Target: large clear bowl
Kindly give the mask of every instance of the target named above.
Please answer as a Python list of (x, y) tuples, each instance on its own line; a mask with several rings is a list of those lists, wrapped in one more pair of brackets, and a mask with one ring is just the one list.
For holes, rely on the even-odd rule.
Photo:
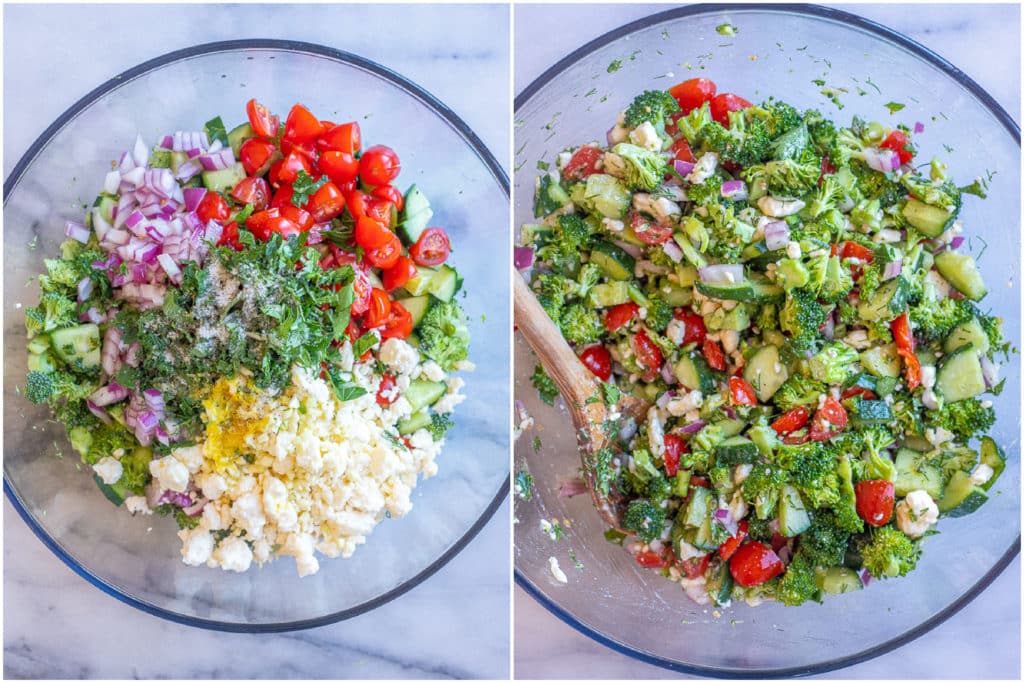
[[(647, 88), (662, 88), (698, 74), (715, 80), (720, 88), (757, 101), (775, 94), (801, 108), (815, 107), (843, 121), (855, 114), (888, 122), (924, 123), (919, 159), (944, 158), (961, 185), (992, 173), (988, 200), (966, 197), (963, 220), (970, 250), (976, 254), (991, 291), (982, 304), (1004, 318), (1008, 335), (1020, 345), (1020, 160), (1019, 129), (1007, 113), (962, 72), (921, 46), (885, 28), (846, 13), (818, 6), (688, 6), (648, 17), (598, 38), (557, 63), (516, 98), (515, 224), (530, 223), (532, 190), (538, 159), (552, 162), (559, 149), (600, 139), (635, 94)], [(576, 475), (579, 465), (573, 431), (563, 407), (550, 408), (539, 401), (529, 379), (536, 360), (521, 337), (515, 343), (515, 393), (540, 426), (517, 440), (515, 468), (528, 467), (536, 484), (532, 501), (516, 500), (515, 562), (517, 582), (564, 621), (603, 643), (648, 662), (682, 671), (729, 676), (803, 675), (844, 666), (892, 650), (945, 620), (986, 587), (1019, 551), (1020, 365), (1016, 355), (1005, 368), (1006, 388), (996, 403), (998, 421), (994, 434), (1010, 461), (989, 502), (972, 516), (941, 520), (916, 571), (903, 579), (872, 582), (866, 590), (791, 609), (772, 603), (755, 608), (737, 604), (716, 617), (713, 609), (690, 602), (679, 586), (637, 566), (628, 554), (601, 537), (605, 528), (586, 496), (559, 497), (559, 483)], [(555, 544), (539, 531), (540, 520), (569, 520), (568, 539)], [(824, 97), (814, 79), (849, 91), (841, 95), (842, 111)], [(570, 581), (562, 585), (554, 579), (547, 561), (555, 554)], [(728, 21), (740, 30), (736, 37), (718, 35), (716, 27)], [(907, 105), (892, 117), (884, 106), (892, 100)], [(570, 546), (584, 569), (576, 570), (566, 551)]]
[[(15, 507), (46, 545), (92, 584), (139, 608), (179, 622), (225, 630), (270, 631), (314, 626), (360, 614), (401, 594), (440, 568), (481, 528), (506, 495), (508, 474), (508, 311), (493, 302), (507, 299), (509, 263), (493, 246), (508, 234), (508, 180), (499, 163), (453, 111), (415, 84), (369, 60), (315, 45), (269, 40), (250, 40), (199, 46), (160, 57), (115, 77), (86, 96), (48, 128), (21, 159), (4, 185), (5, 312), (4, 321), (4, 488)], [(45, 409), (31, 404), (18, 392), (27, 371), (23, 308), (38, 301), (38, 288), (30, 280), (43, 269), (43, 258), (56, 255), (65, 219), (81, 217), (82, 205), (97, 194), (110, 163), (141, 134), (148, 142), (167, 132), (194, 127), (219, 114), (229, 126), (244, 119), (245, 103), (253, 96), (280, 113), (299, 100), (326, 119), (359, 121), (366, 141), (391, 145), (402, 156), (402, 184), (417, 183), (431, 200), (437, 222), (447, 229), (456, 248), (451, 259), (465, 278), (475, 372), (465, 373), (467, 401), (458, 408), (458, 422), (438, 460), (439, 475), (419, 483), (413, 494), (414, 509), (403, 519), (385, 519), (351, 559), (322, 560), (320, 573), (300, 580), (290, 557), (242, 574), (182, 565), (173, 519), (130, 516), (105, 500)]]

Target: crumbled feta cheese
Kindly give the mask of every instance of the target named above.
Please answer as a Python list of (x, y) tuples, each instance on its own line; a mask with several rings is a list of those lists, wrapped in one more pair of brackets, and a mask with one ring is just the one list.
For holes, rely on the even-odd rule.
[(733, 519), (740, 520), (746, 516), (748, 510), (746, 501), (744, 499), (741, 490), (736, 490), (733, 495), (728, 508)]
[(735, 485), (739, 486), (746, 480), (753, 468), (752, 464), (745, 463), (736, 466), (733, 473), (733, 481)]
[(239, 572), (245, 572), (250, 566), (253, 558), (253, 554), (247, 543), (242, 538), (235, 536), (229, 536), (221, 541), (213, 552), (211, 558), (214, 566), (218, 566), (225, 570)]
[(125, 499), (124, 503), (128, 512), (132, 514), (138, 513), (147, 514), (152, 514), (152, 511), (149, 506), (145, 496), (130, 496)]
[(842, 340), (848, 345), (858, 350), (862, 350), (870, 347), (872, 343), (868, 338), (866, 330), (851, 330)]
[(603, 162), (606, 173), (614, 177), (621, 178), (625, 177), (625, 161), (618, 155), (612, 152), (606, 152), (603, 158)]
[(611, 232), (621, 232), (625, 229), (625, 225), (623, 221), (606, 217), (602, 219), (602, 226), (607, 230)]
[(632, 200), (632, 206), (635, 212), (642, 213), (650, 215), (654, 215), (653, 201), (650, 194), (639, 192), (634, 194)]
[(719, 154), (712, 152), (707, 152), (701, 156), (690, 173), (686, 176), (686, 180), (693, 184), (703, 184), (708, 178), (712, 176), (717, 168), (719, 159)]
[(915, 490), (907, 494), (906, 498), (896, 505), (896, 523), (899, 529), (910, 538), (919, 538), (937, 521), (939, 513), (937, 506), (928, 493), (923, 490)]
[(424, 377), (431, 381), (436, 382), (443, 381), (446, 375), (443, 369), (433, 360), (427, 360), (421, 367), (421, 372)]
[(183, 492), (187, 490), (190, 476), (189, 470), (171, 454), (161, 458), (152, 460), (149, 465), (150, 473), (157, 481), (162, 490), (169, 490), (177, 492)]
[(648, 411), (647, 415), (648, 437), (649, 445), (651, 453), (655, 458), (659, 458), (663, 457), (665, 451), (664, 440), (664, 430), (657, 406), (652, 406)]
[(402, 374), (410, 374), (419, 361), (419, 354), (417, 350), (402, 340), (392, 337), (385, 341), (380, 350), (379, 355), (380, 361), (390, 368)]
[(666, 408), (669, 414), (676, 417), (682, 416), (700, 407), (703, 402), (703, 397), (700, 391), (695, 390), (686, 393), (678, 397), (671, 399), (666, 406)]
[(200, 527), (192, 530), (184, 529), (177, 533), (183, 544), (181, 550), (182, 559), (185, 564), (192, 566), (200, 566), (207, 563), (212, 556), (215, 544), (213, 536), (206, 530)]
[(994, 470), (990, 466), (983, 463), (979, 463), (971, 474), (969, 478), (972, 483), (979, 486), (988, 482), (994, 474)]
[(770, 196), (764, 196), (757, 200), (758, 208), (766, 215), (778, 218), (795, 214), (804, 208), (805, 202), (798, 200), (790, 200), (782, 199)]
[(936, 379), (936, 368), (932, 365), (921, 365), (921, 384), (927, 389), (934, 387)]
[(116, 484), (123, 474), (123, 467), (118, 460), (110, 456), (106, 456), (93, 465), (92, 468), (98, 477), (102, 480), (104, 484), (111, 485)]
[(788, 241), (786, 248), (786, 253), (789, 258), (794, 259), (799, 259), (802, 253), (799, 241)]
[(199, 471), (203, 461), (202, 445), (195, 445), (187, 447), (173, 449), (172, 453), (176, 459), (186, 467), (189, 472), (193, 474)]
[(897, 230), (889, 228), (880, 229), (873, 237), (872, 240), (877, 243), (893, 243), (901, 241), (902, 237), (901, 233)]
[(649, 122), (645, 121), (630, 132), (628, 137), (630, 142), (649, 151), (659, 151), (662, 147), (662, 141), (653, 125)]
[(560, 568), (558, 560), (555, 556), (549, 557), (549, 567), (552, 574), (557, 581), (564, 584), (568, 583), (568, 579), (564, 571)]
[(685, 321), (673, 318), (669, 323), (665, 331), (665, 336), (676, 345), (681, 345), (685, 337), (686, 330)]

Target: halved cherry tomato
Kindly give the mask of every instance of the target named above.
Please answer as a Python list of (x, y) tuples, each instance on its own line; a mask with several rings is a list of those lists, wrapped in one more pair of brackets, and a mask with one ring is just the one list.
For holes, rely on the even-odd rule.
[(771, 426), (776, 433), (780, 435), (785, 435), (802, 428), (806, 425), (810, 418), (810, 414), (807, 408), (803, 406), (798, 406), (785, 413), (774, 421)]
[(375, 249), (366, 251), (365, 256), (368, 263), (374, 267), (381, 269), (388, 269), (395, 265), (402, 253), (402, 243), (396, 235), (392, 234), (390, 239), (383, 245)]
[(751, 385), (743, 379), (739, 377), (729, 377), (729, 386), (732, 403), (736, 405), (757, 405), (757, 397), (755, 391)]
[(450, 243), (446, 233), (441, 228), (431, 227), (423, 231), (417, 240), (409, 249), (409, 255), (418, 265), (427, 266), (435, 266), (445, 262), (450, 254)]
[(259, 177), (247, 177), (237, 183), (229, 195), (242, 204), (252, 204), (255, 212), (261, 211), (267, 207), (269, 202), (270, 191), (266, 181)]
[(733, 554), (729, 564), (730, 572), (735, 580), (740, 586), (749, 587), (761, 585), (784, 572), (784, 566), (775, 551), (769, 546), (757, 541), (752, 541), (739, 547)]
[(247, 104), (246, 108), (250, 125), (257, 136), (268, 138), (273, 138), (277, 136), (279, 128), (279, 118), (271, 114), (267, 108), (252, 98)]
[(370, 195), (357, 191), (352, 191), (345, 195), (346, 205), (351, 215), (355, 218), (366, 215), (366, 211), (367, 203), (373, 199)]
[(704, 555), (704, 556), (692, 558), (680, 562), (679, 566), (688, 579), (696, 579), (704, 575), (709, 565), (710, 559), (710, 555)]
[(782, 440), (785, 445), (798, 445), (806, 443), (811, 439), (807, 429), (800, 429), (802, 430), (785, 435)]
[(688, 143), (685, 137), (681, 137), (674, 142), (670, 149), (674, 156), (674, 159), (678, 161), (695, 162), (696, 160)]
[(274, 159), (277, 148), (274, 142), (255, 137), (244, 140), (239, 151), (239, 159), (248, 175), (262, 175), (267, 172)]
[(391, 312), (392, 302), (384, 290), (375, 287), (371, 289), (370, 300), (370, 304), (362, 323), (368, 328), (375, 328), (383, 325)]
[(243, 248), (238, 239), (239, 238), (238, 225), (234, 220), (225, 225), (218, 241), (218, 246), (227, 246), (236, 251), (239, 251)]
[(646, 568), (664, 568), (670, 564), (668, 560), (661, 554), (650, 551), (646, 551), (636, 554), (635, 559), (639, 565)]
[(630, 322), (639, 313), (639, 306), (633, 302), (627, 302), (610, 307), (605, 315), (604, 323), (607, 330), (613, 332), (619, 329)]
[(338, 185), (357, 180), (359, 163), (351, 153), (332, 150), (322, 152), (317, 163), (322, 173), (326, 174), (331, 181)]
[(279, 234), (286, 239), (291, 236), (300, 234), (301, 230), (297, 224), (282, 215), (278, 207), (254, 213), (246, 220), (246, 226), (258, 240), (268, 241), (272, 234)]
[(327, 222), (340, 215), (345, 206), (344, 196), (333, 182), (327, 182), (316, 190), (304, 207), (310, 214), (316, 223)]
[(746, 519), (739, 521), (737, 534), (726, 540), (719, 548), (718, 553), (722, 560), (728, 561), (740, 546), (748, 535), (749, 525), (748, 521)]
[(873, 400), (877, 398), (876, 394), (872, 391), (864, 387), (859, 386), (855, 386), (844, 391), (840, 398), (841, 402), (860, 395), (864, 400)]
[(897, 346), (897, 351), (903, 360), (905, 367), (905, 374), (908, 390), (912, 391), (921, 384), (921, 363), (914, 352), (915, 342), (910, 326), (909, 315), (905, 312), (892, 321), (890, 327)]
[(673, 227), (656, 223), (636, 212), (631, 212), (631, 226), (637, 238), (646, 244), (655, 245), (661, 244), (669, 240), (673, 233)]
[(364, 216), (359, 216), (356, 221), (354, 235), (357, 244), (365, 249), (369, 250), (378, 248), (384, 245), (394, 235), (390, 231), (379, 222), (371, 218)]
[(401, 168), (398, 156), (391, 148), (383, 145), (375, 145), (364, 151), (359, 161), (360, 178), (368, 185), (375, 186), (389, 184), (398, 176)]
[(874, 253), (871, 249), (852, 241), (844, 241), (837, 254), (842, 258), (856, 258), (867, 263), (871, 263), (874, 257)]
[(293, 186), (285, 184), (276, 189), (269, 204), (269, 208), (281, 208), (281, 207), (293, 205), (291, 200), (294, 194)]
[(704, 488), (710, 488), (710, 481), (706, 477), (695, 475), (691, 477), (689, 483), (693, 486), (698, 486)]
[(366, 313), (370, 306), (372, 294), (372, 286), (366, 273), (362, 268), (354, 265), (354, 277), (352, 285), (353, 293), (353, 302), (350, 309), (353, 316), (360, 316)]
[(631, 338), (631, 344), (636, 355), (638, 363), (650, 372), (656, 373), (660, 371), (663, 359), (662, 353), (659, 347), (650, 339), (645, 330), (642, 329)]
[(585, 145), (575, 152), (575, 153), (563, 169), (562, 176), (568, 179), (575, 180), (581, 180), (593, 174), (598, 172), (598, 163), (604, 158), (604, 153), (598, 148), (593, 146)]
[(598, 344), (585, 348), (579, 357), (582, 363), (597, 377), (603, 381), (608, 381), (611, 374), (611, 359), (609, 351), (602, 345)]
[(317, 140), (323, 132), (322, 124), (310, 111), (300, 104), (295, 104), (290, 110), (286, 120), (283, 139), (300, 144), (311, 143)]
[(843, 431), (847, 423), (848, 418), (844, 406), (830, 396), (826, 398), (822, 405), (817, 411), (812, 421), (810, 431), (810, 439), (814, 441), (827, 441)]
[(380, 331), (381, 338), (384, 340), (391, 338), (405, 339), (409, 337), (412, 332), (413, 327), (411, 314), (398, 300), (391, 303), (391, 312)]
[(914, 158), (914, 153), (911, 149), (907, 149), (909, 140), (906, 134), (902, 131), (897, 129), (892, 131), (879, 145), (879, 147), (889, 149), (897, 153), (901, 165), (909, 163)]
[(306, 156), (292, 149), (281, 161), (281, 165), (277, 169), (276, 175), (274, 172), (276, 162), (271, 168), (269, 176), (272, 182), (276, 180), (277, 184), (286, 183), (294, 183), (300, 171), (304, 172), (311, 176), (314, 175), (313, 165)]
[(230, 216), (230, 210), (228, 204), (218, 192), (207, 191), (196, 208), (196, 213), (198, 217), (203, 223), (208, 223), (211, 219), (220, 222), (226, 221)]
[(893, 512), (895, 501), (895, 491), (893, 482), (886, 480), (865, 480), (855, 484), (856, 508), (858, 514), (867, 524), (878, 527), (886, 525), (890, 520)]
[(672, 313), (675, 319), (683, 321), (684, 325), (684, 337), (682, 343), (683, 346), (693, 343), (703, 344), (706, 334), (705, 324), (701, 315), (688, 309), (678, 308)]
[(390, 200), (377, 198), (371, 195), (366, 199), (365, 206), (365, 215), (377, 220), (386, 226), (391, 228), (395, 214), (395, 206)]
[(700, 107), (704, 102), (711, 101), (716, 93), (716, 86), (714, 82), (708, 79), (700, 78), (693, 78), (672, 86), (668, 91), (676, 100), (685, 115), (692, 110)]
[(729, 113), (746, 109), (752, 106), (750, 102), (736, 95), (729, 93), (722, 93), (711, 99), (710, 109), (712, 118), (717, 122), (726, 127), (729, 127)]
[(726, 368), (726, 361), (725, 356), (718, 342), (712, 339), (705, 339), (703, 343), (703, 354), (708, 365), (713, 369), (719, 371), (724, 371)]
[(383, 407), (388, 407), (393, 404), (398, 397), (399, 393), (395, 390), (396, 384), (395, 378), (392, 375), (385, 373), (381, 379), (376, 397), (376, 402)]
[(665, 434), (664, 441), (664, 464), (667, 477), (673, 477), (678, 473), (680, 460), (682, 455), (689, 452), (686, 442), (677, 434)]
[(314, 226), (314, 219), (307, 211), (299, 207), (294, 206), (289, 203), (278, 208), (280, 215), (295, 223), (301, 232), (307, 232)]
[(371, 195), (376, 198), (391, 202), (397, 211), (402, 211), (404, 204), (404, 197), (398, 189), (391, 185), (381, 185), (372, 190)]
[(382, 280), (386, 290), (390, 292), (404, 285), (418, 273), (415, 265), (411, 259), (404, 255), (400, 255), (394, 264), (383, 272)]
[(355, 122), (348, 122), (327, 128), (318, 141), (318, 146), (324, 149), (342, 152), (353, 155), (361, 149), (361, 134), (359, 124)]

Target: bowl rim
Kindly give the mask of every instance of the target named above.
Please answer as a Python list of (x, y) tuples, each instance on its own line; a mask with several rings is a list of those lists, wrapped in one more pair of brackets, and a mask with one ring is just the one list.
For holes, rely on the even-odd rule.
[[(475, 132), (448, 106), (427, 90), (394, 70), (359, 55), (314, 43), (300, 41), (264, 38), (250, 38), (204, 43), (165, 53), (115, 75), (83, 96), (66, 110), (35, 139), (4, 180), (3, 193), (4, 205), (24, 173), (51, 138), (76, 116), (103, 96), (140, 76), (179, 61), (215, 53), (260, 49), (310, 54), (362, 69), (390, 82), (434, 111), (467, 142), (495, 179), (506, 196), (510, 196), (509, 178), (501, 164)], [(199, 618), (178, 613), (126, 594), (96, 574), (65, 552), (24, 505), (4, 470), (3, 491), (21, 518), (45, 546), (88, 583), (115, 598), (146, 613), (183, 625), (218, 631), (250, 633), (271, 633), (302, 630), (331, 624), (366, 613), (399, 597), (432, 576), (464, 549), (490, 520), (508, 495), (511, 480), (508, 475), (478, 519), (446, 550), (423, 569), (397, 586), (371, 599), (352, 607), (318, 617), (294, 621), (252, 624)]]
[[(831, 7), (809, 4), (708, 3), (685, 6), (651, 14), (604, 33), (571, 52), (547, 69), (515, 96), (514, 107), (517, 113), (542, 88), (564, 71), (594, 51), (629, 34), (669, 20), (719, 12), (752, 10), (800, 15), (829, 20), (862, 29), (902, 48), (942, 71), (966, 88), (1002, 125), (1020, 147), (1021, 141), (1020, 127), (1010, 114), (986, 91), (964, 72), (930, 49), (896, 31), (858, 15)], [(767, 669), (738, 669), (687, 664), (641, 651), (618, 641), (583, 623), (543, 593), (517, 566), (513, 569), (516, 584), (560, 620), (584, 635), (613, 650), (643, 662), (681, 673), (732, 679), (801, 677), (824, 673), (866, 661), (902, 647), (946, 621), (966, 606), (995, 580), (1020, 552), (1021, 539), (1020, 534), (984, 576), (954, 601), (922, 623), (898, 636), (857, 653), (807, 666)]]

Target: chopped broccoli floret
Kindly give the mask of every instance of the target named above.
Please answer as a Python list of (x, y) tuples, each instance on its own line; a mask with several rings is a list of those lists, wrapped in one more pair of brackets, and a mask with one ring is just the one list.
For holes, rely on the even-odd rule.
[(149, 466), (152, 459), (152, 452), (147, 448), (138, 447), (129, 449), (127, 454), (120, 459), (123, 470), (122, 477), (117, 481), (118, 485), (141, 495), (144, 491), (151, 478)]
[(900, 181), (907, 190), (918, 200), (930, 205), (944, 209), (956, 217), (961, 207), (962, 198), (960, 189), (950, 180), (935, 182), (922, 177), (907, 174), (901, 177)]
[(48, 332), (78, 324), (76, 302), (59, 293), (44, 293), (38, 307), (26, 309), (26, 326), (31, 336), (40, 332)]
[(976, 315), (976, 308), (970, 301), (963, 299), (944, 298), (939, 300), (924, 299), (917, 304), (910, 307), (909, 316), (916, 337), (923, 341), (941, 340), (946, 338), (956, 326), (969, 320)]
[(798, 406), (815, 406), (819, 400), (819, 396), (827, 392), (828, 386), (808, 376), (800, 374), (793, 374), (783, 383), (773, 397), (774, 404), (784, 411), (788, 411)]
[(665, 476), (659, 472), (657, 476), (650, 479), (647, 483), (644, 489), (644, 496), (656, 504), (659, 504), (668, 498), (672, 492), (672, 482)]
[(569, 277), (575, 277), (581, 266), (581, 252), (589, 243), (592, 233), (592, 228), (579, 214), (566, 214), (559, 216), (553, 235), (538, 251), (538, 257), (549, 264), (555, 273)]
[(545, 273), (540, 273), (534, 277), (533, 283), (537, 298), (547, 314), (556, 324), (560, 321), (567, 297), (575, 291), (576, 286), (573, 281), (561, 275)]
[(938, 411), (926, 411), (925, 416), (925, 423), (933, 427), (941, 427), (952, 433), (957, 443), (966, 443), (976, 435), (981, 435), (988, 432), (995, 422), (995, 410), (990, 403), (986, 408), (986, 402), (976, 397), (943, 404)]
[(665, 91), (646, 91), (636, 97), (626, 110), (624, 116), (625, 124), (630, 127), (636, 127), (645, 122), (651, 123), (659, 132), (663, 133), (667, 116), (681, 111), (678, 103), (672, 95)]
[(645, 320), (646, 325), (653, 330), (660, 333), (664, 331), (673, 317), (674, 308), (666, 302), (661, 296), (654, 294), (649, 297), (649, 303)]
[(843, 195), (842, 189), (833, 174), (823, 176), (820, 186), (816, 190), (813, 200), (810, 201), (802, 214), (811, 219), (815, 219), (819, 216), (829, 211), (836, 210), (838, 202), (842, 199)]
[(818, 337), (818, 330), (825, 323), (829, 309), (820, 305), (813, 294), (801, 289), (797, 289), (787, 293), (785, 303), (779, 315), (780, 328), (790, 335), (793, 347), (800, 350), (808, 349)]
[(53, 407), (65, 401), (69, 403), (80, 401), (94, 391), (96, 387), (89, 382), (78, 379), (69, 373), (59, 370), (48, 372), (37, 371), (33, 370), (28, 372), (26, 379), (25, 392), (27, 398), (34, 403), (47, 403)]
[(774, 514), (782, 487), (786, 482), (786, 473), (782, 467), (774, 464), (756, 464), (742, 484), (742, 496), (745, 501), (754, 506), (755, 514), (758, 519), (770, 519)]
[(774, 159), (764, 164), (758, 164), (745, 168), (742, 174), (743, 178), (753, 185), (759, 184), (766, 189), (768, 194), (789, 197), (800, 197), (815, 189), (820, 175), (820, 166), (816, 160), (805, 163), (791, 159)]
[(585, 298), (589, 292), (599, 281), (603, 273), (598, 266), (592, 263), (588, 263), (583, 265), (577, 278), (577, 285), (575, 293), (579, 298)]
[(874, 425), (856, 433), (859, 446), (862, 450), (863, 463), (860, 469), (860, 480), (882, 480), (895, 481), (897, 473), (895, 466), (887, 449), (895, 442), (895, 437), (884, 426)]
[(424, 316), (418, 328), (421, 352), (438, 363), (444, 370), (452, 370), (458, 362), (468, 357), (469, 332), (465, 313), (459, 304), (453, 300), (446, 302), (435, 301)]
[(643, 541), (650, 542), (660, 537), (664, 528), (666, 514), (664, 510), (646, 499), (636, 499), (630, 502), (622, 520), (623, 528), (633, 532)]
[(905, 575), (915, 568), (920, 552), (916, 544), (902, 532), (892, 526), (885, 526), (873, 530), (868, 538), (861, 543), (859, 549), (864, 566), (875, 578), (891, 578)]
[(666, 173), (666, 158), (659, 154), (629, 143), (619, 143), (612, 149), (613, 153), (619, 156), (624, 162), (624, 180), (629, 189), (649, 191), (654, 190), (662, 181)]
[(772, 138), (763, 119), (757, 118), (748, 123), (743, 111), (730, 113), (728, 128), (714, 121), (706, 125), (700, 132), (705, 150), (718, 153), (722, 161), (732, 162), (744, 166), (750, 166), (759, 163), (769, 155), (769, 146)]
[(843, 342), (834, 341), (827, 344), (809, 359), (808, 366), (811, 375), (814, 379), (827, 384), (843, 384), (853, 371), (852, 365), (858, 360), (858, 354), (856, 350)]
[(558, 387), (546, 372), (541, 364), (537, 364), (530, 381), (537, 390), (542, 401), (549, 405), (553, 405), (555, 400), (560, 394)]
[(714, 123), (710, 111), (710, 106), (709, 102), (704, 102), (700, 107), (692, 110), (687, 114), (676, 121), (677, 127), (691, 146), (695, 144), (702, 135), (705, 128)]
[(789, 606), (799, 605), (809, 600), (821, 602), (821, 591), (818, 587), (815, 578), (815, 567), (807, 558), (806, 554), (800, 548), (797, 552), (781, 578), (776, 595), (779, 601)]
[(598, 314), (586, 305), (577, 303), (570, 305), (564, 309), (559, 324), (561, 331), (566, 340), (576, 345), (584, 345), (598, 341), (604, 331), (604, 327)]
[(856, 188), (863, 198), (870, 200), (877, 200), (880, 208), (885, 209), (902, 200), (907, 194), (904, 187), (884, 173), (872, 169), (862, 162), (853, 162), (850, 167), (857, 182)]
[(431, 423), (427, 428), (432, 437), (435, 442), (443, 439), (450, 428), (455, 425), (449, 414), (437, 413), (431, 413)]
[(835, 514), (827, 510), (815, 510), (812, 515), (812, 522), (810, 527), (800, 538), (800, 550), (814, 566), (825, 567), (842, 565), (848, 548), (851, 532), (848, 528), (840, 524)]

